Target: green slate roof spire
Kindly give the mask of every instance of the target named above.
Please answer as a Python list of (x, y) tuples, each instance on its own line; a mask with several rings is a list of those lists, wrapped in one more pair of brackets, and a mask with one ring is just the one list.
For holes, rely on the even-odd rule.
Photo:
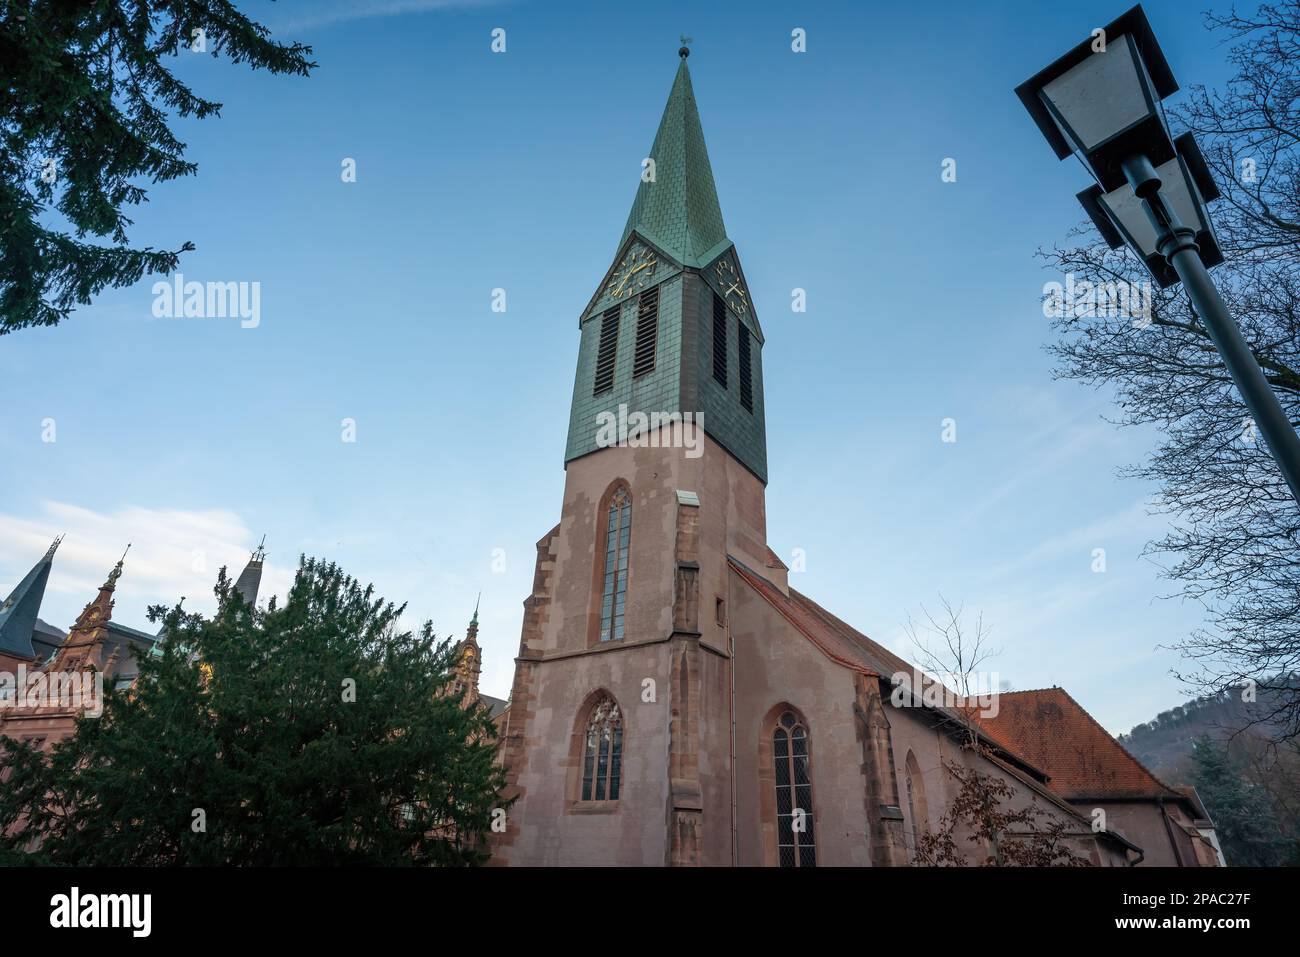
[(684, 46), (679, 52), (681, 60), (649, 157), (654, 160), (654, 182), (641, 181), (619, 245), (621, 249), (633, 229), (684, 265), (696, 268), (706, 265), (730, 244), (727, 238), (686, 60), (690, 50)]
[(8, 651), (31, 657), (34, 653), (31, 638), (43, 598), (44, 591), (50, 574), (54, 555), (62, 539), (61, 535), (56, 537), (44, 556), (19, 583), (0, 607), (0, 651)]

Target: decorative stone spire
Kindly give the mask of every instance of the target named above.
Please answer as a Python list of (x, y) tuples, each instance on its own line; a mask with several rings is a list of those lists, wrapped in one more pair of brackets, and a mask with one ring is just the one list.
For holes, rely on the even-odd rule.
[(111, 619), (111, 614), (115, 603), (112, 597), (117, 580), (121, 577), (125, 557), (131, 546), (128, 544), (122, 556), (111, 571), (95, 599), (87, 604), (70, 631), (68, 641), (71, 642), (74, 632), (102, 624)]
[(111, 571), (95, 598), (87, 604), (69, 631), (67, 638), (52, 657), (46, 670), (53, 672), (69, 672), (93, 665), (100, 671), (105, 671), (104, 640), (107, 636), (107, 625), (110, 620), (115, 603), (113, 597), (116, 583), (122, 574), (125, 557), (130, 547), (129, 543), (122, 556)]
[(43, 595), (51, 570), (54, 555), (64, 536), (60, 535), (54, 539), (44, 556), (27, 574), (12, 591), (0, 607), (0, 652), (30, 658), (35, 656), (31, 638), (43, 599)]
[(476, 604), (473, 616), (469, 625), (467, 633), (467, 640), (477, 644), (478, 617), (479, 607), (481, 600), (481, 591), (476, 599)]
[(479, 695), (479, 677), (481, 669), (481, 650), (477, 641), (479, 600), (476, 600), (475, 611), (468, 627), (465, 639), (458, 646), (459, 659), (456, 665), (456, 679), (453, 685), (453, 693), (464, 691), (466, 701), (476, 700)]
[(649, 156), (654, 162), (653, 180), (643, 176), (619, 244), (620, 249), (633, 230), (685, 266), (699, 268), (708, 264), (729, 245), (687, 65), (688, 50), (683, 39), (678, 70)]

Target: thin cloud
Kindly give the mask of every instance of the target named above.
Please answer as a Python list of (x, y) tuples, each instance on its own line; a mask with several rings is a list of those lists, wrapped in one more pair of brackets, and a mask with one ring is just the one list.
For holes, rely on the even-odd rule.
[(1118, 544), (1133, 546), (1128, 551), (1117, 553), (1117, 557), (1135, 557), (1147, 542), (1158, 537), (1168, 528), (1168, 518), (1154, 511), (1151, 501), (1143, 499), (1090, 523), (1044, 540), (1016, 559), (998, 566), (989, 572), (988, 579), (995, 580), (1070, 555), (1085, 569), (1091, 566), (1093, 548), (1104, 547), (1109, 551)]
[[(238, 576), (259, 538), (234, 511), (218, 509), (202, 510), (156, 509), (128, 505), (111, 512), (99, 512), (73, 503), (44, 501), (35, 519), (0, 514), (0, 595), (6, 595), (44, 553), (55, 536), (64, 534), (46, 590), (40, 616), (49, 623), (65, 629), (94, 595), (127, 546), (131, 545), (115, 595), (114, 619), (129, 626), (148, 629), (146, 614), (149, 604), (171, 605), (184, 595), (189, 609), (209, 613), (216, 607), (212, 590), (219, 568), (224, 565), (232, 577)], [(273, 594), (285, 595), (292, 580), (294, 565), (269, 561), (264, 565), (259, 604)], [(281, 553), (296, 559), (296, 553), (283, 549)]]
[(481, 8), (501, 5), (501, 0), (335, 0), (331, 2), (313, 1), (304, 5), (300, 16), (291, 16), (285, 19), (267, 18), (267, 24), (276, 35), (367, 19), (425, 12), (446, 12)]

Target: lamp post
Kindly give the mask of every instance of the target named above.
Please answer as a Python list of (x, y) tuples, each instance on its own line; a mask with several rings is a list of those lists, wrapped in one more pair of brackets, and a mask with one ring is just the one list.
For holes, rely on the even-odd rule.
[(1098, 183), (1077, 197), (1112, 249), (1126, 244), (1141, 257), (1162, 289), (1181, 281), (1193, 306), (1219, 352), (1293, 494), (1300, 504), (1300, 441), (1209, 275), (1208, 268), (1224, 261), (1205, 205), (1220, 195), (1191, 133), (1172, 139), (1160, 102), (1179, 88), (1140, 6), (1136, 6), (1015, 89), (1059, 159), (1076, 154)]

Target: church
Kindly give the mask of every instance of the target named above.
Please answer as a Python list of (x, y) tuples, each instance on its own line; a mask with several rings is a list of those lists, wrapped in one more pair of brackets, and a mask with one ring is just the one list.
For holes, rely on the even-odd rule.
[[(510, 807), (492, 856), (499, 865), (904, 866), (917, 863), (927, 835), (942, 825), (960, 791), (954, 767), (992, 779), (1008, 805), (1051, 827), (1077, 862), (1101, 866), (1220, 864), (1213, 827), (1194, 793), (1162, 784), (1060, 688), (1003, 695), (985, 714), (940, 702), (907, 683), (915, 668), (789, 585), (789, 570), (766, 539), (765, 498), (768, 470), (763, 379), (764, 336), (736, 247), (727, 235), (683, 46), (677, 72), (615, 255), (578, 320), (580, 334), (559, 522), (540, 539), (508, 707), (498, 719)], [(957, 843), (975, 864), (990, 853), (957, 827)]]

